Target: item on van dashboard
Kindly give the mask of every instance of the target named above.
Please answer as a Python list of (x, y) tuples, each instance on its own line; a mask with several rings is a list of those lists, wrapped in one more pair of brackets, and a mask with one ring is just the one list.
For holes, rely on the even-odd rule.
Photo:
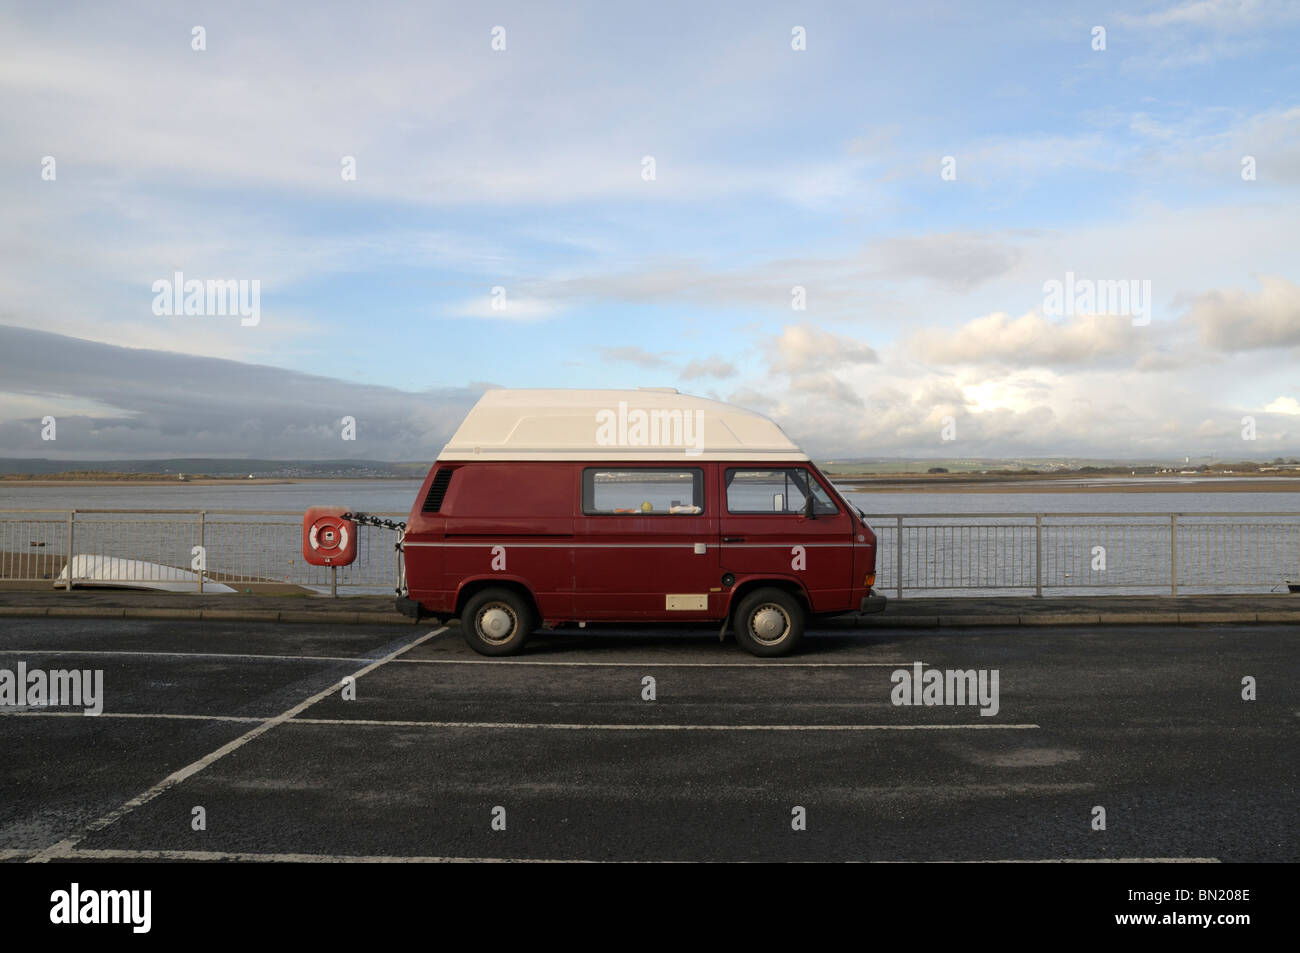
[(750, 410), (665, 389), (607, 390), (487, 390), (432, 465), (409, 515), (403, 545), (409, 601), (415, 612), (459, 616), (468, 645), (486, 656), (518, 653), (536, 627), (571, 623), (680, 621), (721, 623), (745, 649), (758, 656), (783, 656), (799, 643), (808, 617), (883, 610), (886, 599), (874, 592), (877, 538), (862, 516), (773, 421)]

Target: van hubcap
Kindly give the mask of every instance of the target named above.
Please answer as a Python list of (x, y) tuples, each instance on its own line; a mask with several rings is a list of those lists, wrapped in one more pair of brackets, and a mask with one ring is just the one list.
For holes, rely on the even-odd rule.
[(484, 609), (480, 614), (478, 620), (479, 631), (486, 640), (494, 642), (499, 642), (507, 640), (514, 630), (516, 625), (516, 620), (513, 614), (508, 608), (498, 605), (492, 605)]
[(789, 620), (786, 614), (780, 607), (773, 604), (765, 604), (757, 609), (751, 617), (750, 630), (752, 635), (759, 641), (766, 643), (780, 642), (785, 636), (789, 628)]

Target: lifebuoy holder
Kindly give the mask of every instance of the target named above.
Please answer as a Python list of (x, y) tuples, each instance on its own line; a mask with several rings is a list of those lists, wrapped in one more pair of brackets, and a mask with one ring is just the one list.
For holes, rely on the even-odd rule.
[(346, 566), (355, 561), (357, 550), (357, 523), (343, 516), (350, 511), (345, 507), (328, 506), (316, 506), (308, 509), (304, 514), (302, 547), (303, 557), (310, 565), (327, 566)]

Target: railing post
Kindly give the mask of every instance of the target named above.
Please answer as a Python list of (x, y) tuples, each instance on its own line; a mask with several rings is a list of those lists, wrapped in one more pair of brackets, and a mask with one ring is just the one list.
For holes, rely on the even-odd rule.
[(200, 552), (201, 556), (200, 567), (198, 571), (197, 590), (199, 594), (203, 594), (204, 577), (206, 566), (205, 525), (205, 511), (199, 511), (198, 531)]
[(1170, 575), (1171, 595), (1177, 596), (1178, 592), (1177, 529), (1177, 513), (1170, 513)]
[(71, 592), (73, 583), (73, 557), (74, 535), (74, 523), (75, 509), (69, 511), (67, 523), (67, 557), (66, 564), (67, 580), (65, 586), (66, 591)]
[(1043, 553), (1042, 544), (1042, 514), (1035, 514), (1036, 540), (1036, 597), (1042, 597), (1043, 594), (1042, 589)]
[(904, 564), (903, 551), (903, 515), (898, 515), (897, 519), (896, 542), (896, 586), (897, 598), (901, 600), (903, 597), (903, 568)]

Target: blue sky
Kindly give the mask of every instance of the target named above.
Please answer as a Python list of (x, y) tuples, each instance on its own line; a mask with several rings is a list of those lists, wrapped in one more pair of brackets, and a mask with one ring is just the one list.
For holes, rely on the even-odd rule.
[[(670, 385), (764, 410), (822, 455), (979, 455), (1300, 454), (1300, 272), (1295, 251), (1300, 158), (1300, 6), (1292, 3), (1165, 0), (1130, 4), (470, 4), (12, 4), (0, 13), (0, 242), (0, 323), (100, 344), (109, 364), (130, 347), (192, 357), (193, 402), (221, 410), (223, 360), (283, 369), (265, 380), (266, 420), (305, 375), (329, 379), (338, 403), (278, 435), (265, 433), (242, 402), (199, 432), (164, 411), (187, 401), (115, 397), (112, 378), (61, 369), (56, 340), (11, 346), (0, 383), (0, 454), (55, 455), (39, 438), (41, 410), (70, 417), (58, 454), (430, 457), (480, 387)], [(259, 280), (261, 320), (153, 314), (151, 284), (180, 270), (189, 278)], [(1150, 324), (1117, 314), (1045, 315), (1043, 283), (1065, 276), (1151, 283)], [(388, 418), (368, 434), (411, 433), (402, 450), (370, 440), (342, 448), (312, 442), (378, 386)], [(944, 418), (957, 420), (957, 442), (939, 443)], [(1243, 417), (1256, 420), (1253, 442), (1241, 439)], [(340, 175), (344, 156), (355, 157), (355, 180)], [(45, 156), (56, 160), (55, 179), (41, 178)], [(945, 155), (955, 160), (955, 178), (940, 177)], [(796, 285), (806, 293), (806, 310), (791, 307)], [(492, 308), (492, 289), (504, 289), (505, 311)]]

